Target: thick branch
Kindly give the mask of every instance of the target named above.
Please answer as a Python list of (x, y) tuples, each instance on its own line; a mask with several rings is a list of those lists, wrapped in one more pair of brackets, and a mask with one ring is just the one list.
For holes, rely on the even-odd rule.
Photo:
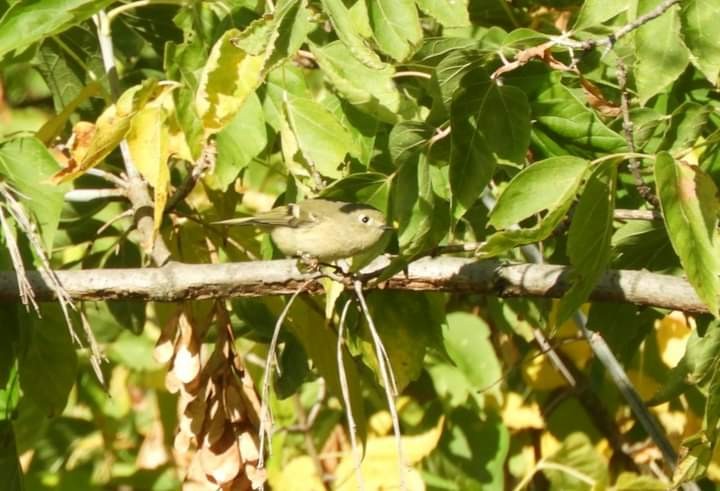
[[(171, 263), (159, 268), (58, 271), (56, 275), (71, 297), (77, 300), (99, 300), (132, 299), (147, 301), (179, 301), (191, 299), (290, 294), (309, 279), (318, 278), (320, 273), (301, 273), (293, 260), (277, 260), (222, 264), (194, 264)], [(503, 297), (561, 297), (571, 282), (569, 267), (535, 264), (509, 264), (494, 260), (477, 261), (473, 259), (450, 257), (423, 258), (409, 265), (407, 276), (401, 273), (382, 284), (383, 288), (416, 291), (448, 291), (474, 293)], [(708, 311), (687, 281), (681, 278), (641, 271), (611, 270), (605, 274), (591, 295), (592, 300), (630, 303), (699, 313)], [(16, 276), (13, 272), (0, 272), (0, 301), (19, 301), (19, 296)], [(28, 277), (38, 300), (52, 300), (55, 294), (39, 272), (29, 272)], [(387, 259), (381, 257), (367, 269), (374, 270), (387, 264)], [(308, 290), (317, 294), (322, 288), (318, 281), (309, 285)]]

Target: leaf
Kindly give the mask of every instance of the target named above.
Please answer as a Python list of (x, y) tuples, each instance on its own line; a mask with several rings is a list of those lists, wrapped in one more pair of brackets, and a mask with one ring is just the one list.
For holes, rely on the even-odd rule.
[(57, 34), (75, 24), (79, 24), (110, 4), (112, 0), (43, 0), (32, 2), (16, 2), (6, 11), (0, 20), (0, 59), (10, 51), (23, 49), (44, 38)]
[(498, 229), (505, 229), (537, 213), (547, 210), (552, 210), (563, 204), (569, 196), (574, 196), (588, 167), (588, 162), (580, 158), (568, 157), (555, 157), (537, 162), (525, 168), (512, 179), (498, 199), (496, 206), (491, 212), (488, 223)]
[(367, 67), (374, 69), (383, 69), (384, 64), (376, 53), (368, 47), (367, 43), (357, 31), (349, 12), (341, 0), (321, 0), (323, 10), (328, 16), (338, 37), (348, 50), (352, 57), (353, 57)]
[(388, 209), (388, 195), (391, 182), (390, 177), (379, 173), (369, 172), (367, 173), (355, 173), (334, 182), (320, 193), (320, 197), (343, 201), (364, 203), (369, 204), (384, 212)]
[[(388, 354), (399, 392), (403, 390), (410, 382), (417, 379), (422, 371), (426, 348), (429, 344), (433, 333), (439, 329), (439, 314), (429, 295), (392, 291), (387, 291), (380, 294), (372, 293), (367, 296), (368, 306), (376, 328)], [(366, 356), (366, 362), (370, 363), (380, 380), (375, 351), (369, 332), (365, 326), (362, 334)]]
[(62, 183), (76, 178), (83, 174), (89, 169), (97, 165), (118, 146), (128, 133), (133, 116), (151, 100), (155, 97), (161, 95), (168, 87), (158, 87), (157, 81), (150, 79), (142, 84), (134, 86), (127, 90), (118, 98), (117, 102), (104, 110), (92, 127), (87, 128), (87, 134), (82, 137), (88, 141), (73, 151), (71, 159), (68, 166), (55, 174), (52, 179), (57, 183)]
[[(485, 395), (489, 394), (494, 395), (498, 403), (502, 398), (499, 386), (494, 385), (503, 376), (501, 367), (490, 339), (490, 328), (482, 318), (465, 312), (454, 312), (447, 315), (446, 322), (443, 326), (443, 343), (446, 351), (456, 367), (463, 373), (472, 388), (473, 392), (481, 392)], [(495, 388), (486, 391), (490, 386)]]
[(418, 7), (426, 14), (436, 19), (442, 26), (447, 28), (458, 27), (465, 27), (470, 25), (468, 13), (468, 4), (467, 0), (416, 0)]
[(624, 0), (586, 0), (582, 5), (573, 26), (573, 31), (582, 30), (591, 27), (598, 26), (627, 10), (631, 4)]
[(37, 318), (34, 312), (19, 311), (19, 321), (22, 326), (21, 333), (21, 351), (18, 368), (20, 383), (23, 393), (43, 409), (48, 416), (55, 416), (61, 413), (67, 402), (70, 391), (74, 384), (78, 363), (76, 353), (61, 311), (58, 304), (46, 304), (41, 305), (42, 319)]
[(288, 97), (285, 103), (285, 108), (288, 120), (295, 136), (299, 148), (306, 160), (323, 175), (335, 179), (342, 176), (342, 172), (339, 168), (348, 153), (355, 144), (347, 131), (338, 121), (331, 112), (318, 103), (309, 99), (293, 97)]
[(586, 107), (571, 90), (561, 84), (556, 84), (538, 95), (537, 99), (532, 105), (532, 117), (537, 120), (536, 126), (547, 129), (549, 133), (557, 135), (557, 143), (562, 144), (567, 143), (563, 149), (565, 153), (573, 153), (573, 146), (577, 146), (580, 150), (601, 151), (610, 153), (626, 151), (627, 145), (623, 137), (608, 128), (593, 111)]
[(217, 156), (214, 174), (218, 181), (219, 188), (225, 190), (236, 178), (241, 170), (247, 166), (267, 145), (267, 134), (263, 110), (257, 95), (253, 93), (247, 97), (232, 121), (216, 135)]
[(717, 2), (710, 0), (689, 0), (681, 3), (680, 19), (682, 24), (682, 31), (684, 42), (691, 52), (690, 60), (705, 76), (709, 82), (717, 86), (720, 69), (720, 32), (715, 21), (720, 15), (720, 6)]
[(301, 46), (306, 40), (308, 34), (312, 29), (312, 24), (309, 18), (310, 14), (307, 7), (307, 0), (283, 0), (276, 4), (274, 15), (275, 19), (275, 29), (278, 33), (277, 38), (274, 43), (274, 49), (267, 62), (267, 70), (270, 70), (279, 65), (289, 57), (294, 55)]
[[(478, 83), (470, 83), (455, 95), (451, 109), (451, 151), (449, 177), (452, 194), (452, 205), (454, 218), (459, 218), (473, 205), (493, 176), (496, 163), (500, 160), (508, 160), (520, 164), (524, 159), (530, 141), (530, 108), (524, 93), (518, 88), (507, 86), (498, 86), (484, 74)], [(470, 80), (477, 80), (474, 73)]]
[(126, 138), (133, 162), (137, 169), (154, 190), (154, 230), (156, 234), (161, 225), (170, 186), (170, 173), (167, 161), (170, 155), (169, 146), (169, 129), (167, 125), (167, 115), (163, 108), (158, 105), (149, 105), (139, 111), (132, 119), (131, 126)]
[(433, 134), (433, 129), (423, 122), (413, 121), (403, 121), (394, 125), (390, 132), (388, 144), (391, 159), (398, 168), (414, 158), (423, 150), (423, 145), (427, 143)]
[[(397, 443), (394, 435), (368, 438), (361, 467), (365, 489), (372, 489), (376, 490), (402, 488), (399, 480), (398, 465)], [(419, 471), (411, 466), (419, 462), (435, 450), (443, 433), (444, 419), (442, 416), (436, 425), (423, 433), (410, 435), (405, 435), (401, 437), (405, 467), (404, 477), (406, 490), (418, 490), (425, 489), (425, 484), (422, 476)], [(341, 460), (335, 471), (337, 478), (337, 484), (336, 491), (353, 491), (359, 488), (354, 456), (351, 452), (344, 452)]]
[(596, 451), (585, 433), (576, 432), (570, 434), (563, 442), (561, 447), (546, 461), (556, 463), (558, 467), (544, 467), (542, 461), (539, 465), (550, 481), (553, 489), (574, 490), (603, 489), (603, 484), (607, 483), (608, 476), (606, 463)]
[(636, 474), (628, 472), (622, 472), (619, 476), (613, 488), (616, 491), (662, 491), (667, 490), (667, 483), (655, 479), (651, 477)]
[(398, 117), (401, 99), (392, 77), (396, 70), (391, 65), (381, 64), (374, 67), (369, 67), (356, 60), (341, 42), (333, 42), (321, 47), (311, 43), (311, 50), (329, 83), (337, 90), (340, 96), (359, 109), (387, 123), (395, 123)]
[[(518, 246), (543, 240), (549, 236), (565, 216), (571, 205), (587, 169), (587, 161), (574, 157), (554, 157), (530, 165), (514, 177), (500, 196), (496, 205), (490, 214), (488, 224), (500, 230), (490, 236), (476, 252), (478, 257), (491, 257), (496, 256)], [(547, 214), (539, 218), (537, 223), (529, 228), (518, 228), (513, 225), (547, 209)]]
[(3, 478), (3, 489), (9, 491), (21, 491), (24, 489), (23, 482), (23, 473), (20, 464), (16, 443), (15, 433), (13, 429), (12, 421), (8, 419), (2, 419), (0, 422), (0, 474)]
[(195, 107), (203, 123), (206, 137), (219, 131), (227, 125), (237, 114), (246, 98), (253, 93), (262, 80), (263, 70), (266, 61), (271, 51), (271, 44), (275, 33), (270, 22), (263, 19), (254, 22), (242, 32), (237, 29), (231, 29), (225, 32), (212, 47), (208, 60), (203, 68), (195, 98)]
[(57, 162), (40, 141), (32, 137), (14, 139), (0, 147), (0, 175), (4, 177), (10, 185), (20, 193), (19, 198), (21, 202), (35, 217), (40, 227), (41, 236), (48, 252), (52, 249), (53, 241), (59, 223), (65, 196), (68, 186), (58, 186), (51, 184), (50, 178), (58, 169)]
[[(688, 64), (689, 58), (688, 50), (683, 43), (680, 34), (679, 5), (674, 5), (658, 18), (646, 23), (637, 29), (634, 40), (636, 61), (634, 68), (637, 90), (641, 105), (645, 105), (649, 99), (662, 91), (682, 74)], [(659, 5), (662, 0), (638, 0), (638, 14), (647, 12)]]
[(422, 38), (422, 32), (418, 15), (414, 0), (370, 0), (367, 4), (371, 26), (376, 40), (380, 49), (398, 61), (404, 61)]
[(436, 202), (436, 197), (432, 189), (432, 183), (430, 177), (429, 165), (426, 156), (422, 155), (416, 160), (409, 161), (400, 168), (391, 188), (392, 212), (392, 219), (398, 222), (398, 238), (400, 253), (406, 257), (411, 257), (426, 250), (430, 242), (435, 215), (438, 211), (435, 206)]
[(560, 324), (569, 318), (587, 299), (608, 265), (611, 252), (610, 246), (613, 233), (613, 217), (617, 180), (617, 168), (615, 162), (605, 161), (590, 175), (574, 213), (568, 235), (567, 251), (573, 271), (573, 284), (560, 301), (556, 322)]
[(658, 195), (662, 209), (666, 228), (674, 249), (679, 258), (690, 283), (713, 315), (718, 316), (718, 294), (720, 294), (720, 265), (714, 243), (717, 223), (717, 217), (720, 206), (717, 196), (718, 191), (712, 179), (699, 168), (675, 161), (666, 151), (657, 155), (655, 163), (655, 177)]

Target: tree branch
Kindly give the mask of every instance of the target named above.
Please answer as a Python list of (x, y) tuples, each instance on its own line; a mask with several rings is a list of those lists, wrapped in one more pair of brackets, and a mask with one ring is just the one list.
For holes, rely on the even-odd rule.
[[(321, 278), (321, 273), (305, 273), (298, 271), (295, 260), (277, 260), (221, 264), (187, 264), (171, 262), (160, 268), (73, 270), (56, 272), (57, 278), (74, 300), (102, 300), (135, 299), (145, 301), (180, 301), (194, 299), (293, 294), (305, 281)], [(410, 264), (407, 275), (402, 273), (381, 284), (368, 287), (415, 291), (450, 291), (483, 294), (501, 297), (561, 297), (571, 285), (571, 269), (565, 266), (537, 264), (512, 264), (494, 260), (481, 260), (453, 257), (423, 258)], [(698, 297), (689, 283), (682, 278), (643, 271), (609, 270), (590, 295), (592, 300), (629, 303), (699, 313), (707, 312), (707, 308)], [(9, 302), (19, 301), (18, 285), (14, 272), (0, 272), (0, 301)], [(46, 301), (54, 299), (54, 293), (41, 272), (31, 271), (27, 275), (38, 300)], [(371, 272), (388, 264), (388, 258), (379, 258), (364, 271)], [(318, 281), (307, 286), (308, 292), (319, 293), (323, 289)]]

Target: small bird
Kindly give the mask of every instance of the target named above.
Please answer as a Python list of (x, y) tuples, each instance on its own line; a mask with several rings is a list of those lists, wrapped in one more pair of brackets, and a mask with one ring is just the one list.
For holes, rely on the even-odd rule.
[(230, 225), (253, 225), (269, 228), (272, 240), (284, 255), (326, 262), (354, 256), (367, 250), (379, 242), (385, 232), (393, 228), (386, 224), (385, 216), (378, 210), (368, 205), (321, 199), (310, 199), (294, 204), (288, 204), (254, 216), (226, 220), (214, 223)]

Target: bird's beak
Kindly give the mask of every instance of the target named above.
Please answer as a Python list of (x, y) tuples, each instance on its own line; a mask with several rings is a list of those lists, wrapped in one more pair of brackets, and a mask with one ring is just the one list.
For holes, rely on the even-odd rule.
[(380, 228), (383, 230), (389, 231), (390, 230), (394, 230), (393, 226), (389, 225), (384, 225)]

